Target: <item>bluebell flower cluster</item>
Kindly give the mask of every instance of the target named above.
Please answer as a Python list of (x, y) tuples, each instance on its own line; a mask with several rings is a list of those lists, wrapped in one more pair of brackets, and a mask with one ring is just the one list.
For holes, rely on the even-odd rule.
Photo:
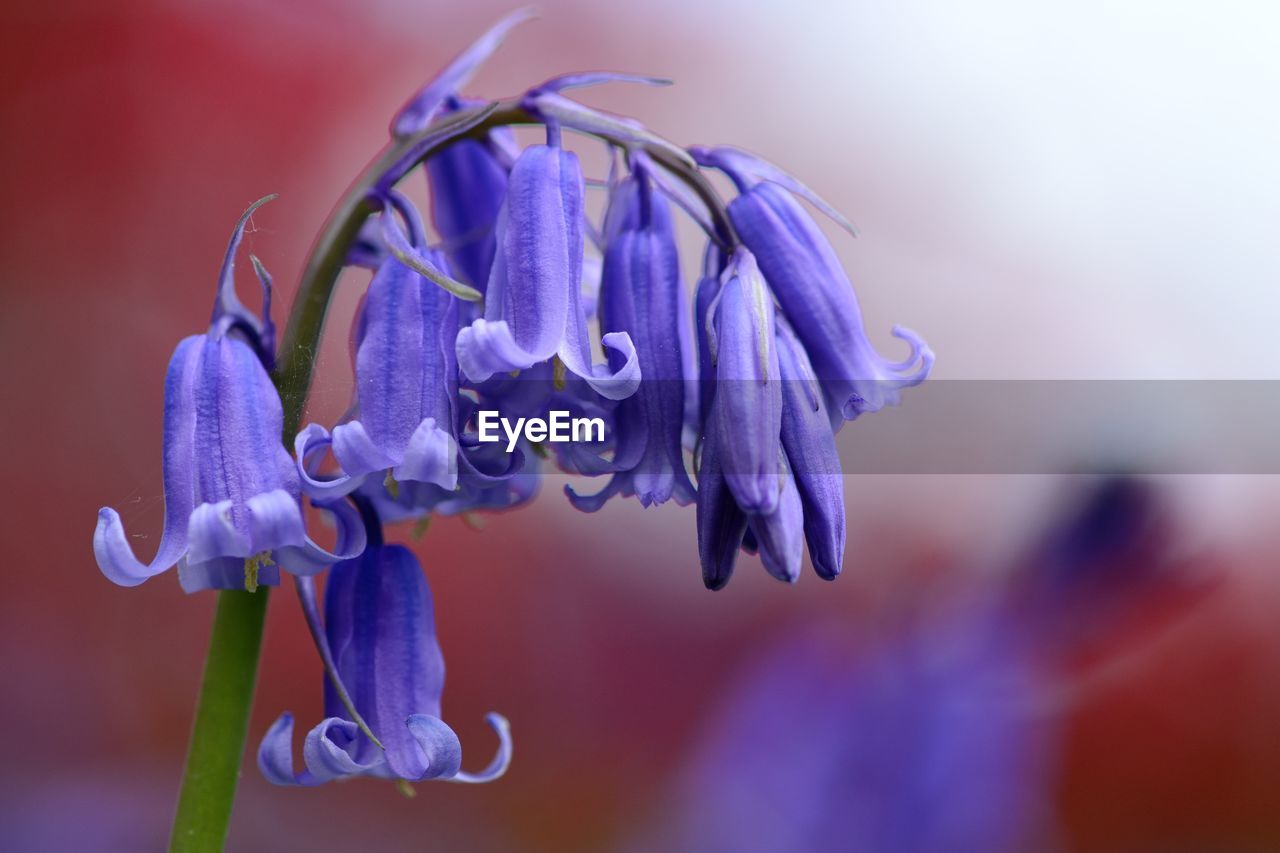
[[(881, 357), (868, 340), (853, 289), (830, 244), (797, 197), (844, 221), (810, 190), (776, 167), (732, 147), (678, 148), (632, 120), (587, 108), (564, 94), (575, 88), (617, 82), (664, 85), (663, 79), (616, 73), (578, 73), (553, 78), (508, 101), (490, 103), (462, 93), (472, 74), (528, 12), (517, 12), (482, 36), (409, 101), (392, 121), (389, 154), (380, 161), (341, 259), (372, 272), (350, 335), (355, 381), (353, 405), (336, 425), (307, 424), (281, 446), (282, 405), (271, 375), (276, 355), (268, 275), (254, 258), (266, 297), (260, 317), (239, 304), (234, 291), (234, 258), (252, 207), (243, 216), (228, 248), (210, 330), (179, 343), (166, 379), (164, 468), (166, 521), (158, 552), (147, 565), (135, 558), (115, 510), (101, 510), (94, 545), (99, 567), (114, 582), (132, 586), (177, 564), (184, 589), (239, 589), (280, 583), (280, 567), (294, 576), (326, 669), (326, 719), (306, 737), (305, 770), (294, 772), (290, 749), (292, 718), (283, 716), (264, 741), (259, 764), (272, 782), (310, 784), (351, 775), (482, 781), (502, 773), (509, 751), (505, 721), (493, 718), (505, 746), (489, 772), (462, 775), (458, 740), (439, 717), (443, 671), (426, 580), (409, 550), (382, 542), (383, 523), (515, 507), (532, 499), (545, 465), (602, 479), (594, 494), (567, 489), (572, 505), (592, 513), (614, 497), (636, 497), (643, 506), (695, 503), (703, 582), (714, 590), (729, 581), (739, 550), (758, 553), (768, 573), (790, 583), (798, 578), (806, 545), (817, 574), (830, 580), (840, 572), (846, 533), (836, 433), (844, 422), (897, 402), (901, 389), (925, 380), (934, 357), (918, 335), (894, 329), (912, 348), (900, 363)], [(524, 435), (511, 448), (484, 440), (477, 422), (482, 410), (518, 420), (566, 411), (603, 420), (604, 439), (549, 445)], [(677, 236), (679, 214), (706, 233), (702, 275), (692, 293), (684, 285)], [(606, 142), (613, 166), (607, 179), (587, 181), (577, 154), (564, 144), (568, 131)], [(307, 502), (334, 516), (339, 545), (326, 551), (309, 538), (303, 519)], [(431, 214), (424, 218), (400, 185), (419, 172), (426, 177)], [(540, 124), (546, 140), (521, 148), (508, 124)], [(726, 206), (706, 177), (718, 169), (738, 190)], [(603, 217), (592, 217), (587, 190), (598, 185), (607, 193)], [(329, 567), (322, 621), (313, 576)]]

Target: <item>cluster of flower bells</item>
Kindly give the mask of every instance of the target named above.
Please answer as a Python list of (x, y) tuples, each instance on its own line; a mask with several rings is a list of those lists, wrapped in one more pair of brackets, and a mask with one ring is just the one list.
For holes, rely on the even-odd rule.
[[(158, 552), (148, 565), (136, 560), (116, 510), (101, 509), (93, 544), (99, 568), (115, 583), (131, 587), (175, 565), (186, 591), (278, 584), (280, 567), (292, 574), (327, 671), (324, 720), (305, 737), (303, 772), (292, 769), (292, 716), (284, 714), (263, 739), (258, 763), (270, 781), (313, 785), (351, 775), (483, 782), (503, 773), (511, 755), (506, 720), (490, 714), (502, 747), (488, 770), (463, 774), (458, 736), (439, 718), (444, 672), (428, 585), (411, 551), (381, 542), (383, 521), (517, 506), (531, 498), (547, 451), (568, 472), (610, 477), (596, 495), (566, 491), (575, 507), (594, 512), (612, 495), (636, 496), (643, 505), (695, 502), (703, 581), (714, 590), (728, 582), (739, 550), (757, 553), (772, 576), (795, 581), (806, 542), (816, 573), (830, 580), (841, 571), (846, 519), (835, 433), (845, 421), (897, 402), (899, 390), (925, 380), (934, 357), (917, 335), (894, 328), (912, 349), (904, 362), (886, 361), (869, 344), (852, 287), (829, 243), (795, 196), (848, 224), (799, 182), (762, 160), (729, 147), (675, 149), (631, 121), (595, 112), (559, 94), (565, 89), (612, 80), (659, 81), (616, 74), (577, 74), (554, 79), (526, 93), (521, 106), (547, 129), (547, 143), (520, 148), (507, 127), (453, 140), (426, 159), (435, 246), (413, 204), (389, 185), (370, 198), (376, 209), (346, 256), (348, 264), (374, 270), (351, 336), (356, 382), (352, 410), (332, 431), (313, 423), (297, 434), (292, 457), (281, 444), (282, 404), (268, 373), (275, 365), (269, 275), (251, 258), (265, 295), (260, 317), (238, 302), (234, 286), (234, 259), (253, 205), (240, 219), (226, 253), (210, 329), (179, 343), (166, 375), (164, 427), (165, 526)], [(604, 442), (515, 449), (476, 440), (473, 415), (483, 408), (514, 418), (560, 409), (602, 417), (608, 425)], [(408, 103), (391, 126), (396, 138), (409, 138), (475, 103), (458, 91), (525, 12), (499, 23)], [(584, 211), (585, 184), (577, 156), (561, 146), (561, 127), (604, 138), (612, 145), (607, 211), (597, 226)], [(690, 166), (721, 170), (739, 192), (718, 219), (674, 172), (644, 152), (654, 143), (669, 147)], [(710, 236), (691, 308), (681, 282), (672, 201)], [(332, 551), (315, 544), (304, 526), (303, 499), (333, 515), (338, 533)], [(321, 621), (313, 576), (329, 567)], [(590, 324), (597, 323), (605, 360), (594, 361)], [(686, 450), (696, 462), (697, 487), (686, 469)], [(601, 262), (587, 264), (588, 243)]]

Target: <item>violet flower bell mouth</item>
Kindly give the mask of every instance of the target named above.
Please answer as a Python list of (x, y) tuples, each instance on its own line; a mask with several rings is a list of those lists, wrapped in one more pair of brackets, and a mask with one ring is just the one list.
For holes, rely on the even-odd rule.
[(133, 553), (117, 510), (101, 508), (94, 536), (94, 555), (104, 576), (121, 586), (134, 586), (177, 565), (183, 590), (248, 588), (279, 583), (279, 568), (301, 575), (314, 574), (333, 562), (359, 554), (365, 542), (350, 508), (339, 505), (322, 505), (334, 514), (341, 529), (356, 531), (342, 539), (345, 549), (335, 554), (320, 547), (306, 534), (298, 478), (288, 452), (282, 447), (283, 415), (280, 398), (267, 372), (275, 337), (270, 320), (270, 278), (256, 258), (251, 257), (264, 291), (263, 315), (258, 318), (238, 301), (234, 292), (234, 257), (249, 218), (271, 195), (248, 208), (234, 230), (219, 278), (218, 295), (208, 333), (183, 339), (170, 360), (165, 383), (164, 424), (164, 481), (165, 521), (161, 541), (150, 563), (141, 563)]
[[(266, 780), (282, 785), (316, 785), (336, 779), (364, 776), (413, 781), (438, 779), (481, 784), (502, 777), (511, 762), (512, 744), (507, 719), (493, 712), (485, 717), (501, 741), (498, 752), (486, 769), (472, 774), (461, 770), (462, 748), (456, 733), (440, 718), (445, 663), (436, 637), (432, 593), (416, 557), (404, 546), (383, 544), (378, 528), (369, 526), (370, 545), (360, 557), (334, 565), (329, 575), (324, 596), (325, 621), (320, 641), (326, 644), (337, 671), (325, 681), (324, 702), (326, 718), (308, 733), (303, 746), (304, 769), (295, 773), (292, 756), (293, 716), (286, 711), (265, 734), (258, 753), (258, 765)], [(344, 703), (332, 677), (336, 677), (362, 719), (381, 745), (365, 734)]]

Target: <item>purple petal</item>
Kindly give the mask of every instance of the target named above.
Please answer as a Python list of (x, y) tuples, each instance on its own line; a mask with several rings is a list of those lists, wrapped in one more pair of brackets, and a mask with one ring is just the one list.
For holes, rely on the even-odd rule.
[(701, 451), (696, 502), (696, 521), (698, 536), (698, 545), (704, 583), (708, 589), (718, 590), (727, 583), (732, 573), (747, 524), (747, 519), (736, 503), (729, 489), (721, 467), (718, 426), (715, 422), (719, 413), (713, 409), (708, 421)]
[(509, 767), (512, 759), (513, 743), (510, 732), (510, 724), (504, 716), (496, 713), (486, 714), (486, 720), (495, 731), (499, 738), (499, 748), (489, 765), (483, 770), (474, 774), (463, 771), (459, 771), (448, 780), (463, 783), (487, 783), (503, 776)]
[(406, 727), (420, 748), (423, 762), (421, 774), (411, 777), (404, 777), (415, 781), (452, 777), (457, 774), (461, 763), (461, 745), (457, 736), (450, 727), (437, 717), (423, 714), (413, 714), (407, 718)]
[(530, 146), (517, 159), (509, 179), (507, 198), (498, 220), (498, 249), (486, 291), (484, 318), (461, 330), (457, 340), (457, 359), (465, 375), (474, 382), (483, 381), (494, 373), (527, 368), (556, 354), (565, 341), (572, 296), (576, 294), (581, 282), (583, 240), (581, 228), (583, 185), (577, 158), (575, 154), (547, 146)]
[(856, 229), (845, 217), (810, 188), (788, 173), (763, 158), (732, 146), (707, 147), (703, 146), (693, 146), (688, 151), (700, 165), (719, 168), (734, 179), (742, 191), (746, 188), (745, 178), (750, 177), (773, 183), (807, 200), (852, 235), (856, 236)]
[(899, 402), (900, 389), (918, 384), (927, 377), (935, 360), (932, 351), (913, 333), (897, 328), (894, 333), (911, 343), (911, 358), (897, 363), (881, 357), (868, 340), (854, 291), (829, 242), (794, 198), (774, 184), (762, 183), (742, 194), (729, 205), (729, 214), (740, 236), (756, 256), (767, 281), (805, 349), (833, 407), (847, 419)]
[(526, 97), (526, 107), (546, 119), (569, 128), (593, 135), (603, 136), (626, 143), (651, 146), (663, 150), (679, 161), (691, 167), (696, 165), (688, 152), (678, 146), (647, 130), (636, 122), (598, 111), (554, 93), (549, 92)]
[[(430, 769), (417, 741), (404, 722), (413, 714), (439, 716), (445, 665), (436, 639), (430, 591), (421, 569), (411, 552), (399, 545), (371, 548), (360, 559), (342, 562), (333, 568), (326, 596), (326, 630), (340, 674), (354, 702), (374, 732), (382, 739), (390, 772), (402, 779), (421, 779)], [(357, 760), (366, 753), (357, 750)]]
[(313, 575), (339, 562), (352, 559), (360, 555), (366, 548), (366, 536), (364, 526), (358, 514), (350, 504), (342, 500), (323, 503), (315, 502), (315, 506), (326, 511), (332, 516), (337, 528), (336, 542), (332, 550), (323, 548), (306, 535), (300, 546), (277, 548), (276, 554), (281, 566), (294, 575), (303, 576)]
[(800, 497), (793, 477), (787, 476), (784, 481), (776, 509), (770, 514), (749, 516), (750, 529), (754, 534), (760, 557), (766, 569), (773, 577), (788, 583), (794, 583), (798, 578), (801, 570), (804, 545), (803, 513)]
[(438, 112), (447, 97), (460, 91), (469, 81), (479, 66), (496, 51), (510, 31), (520, 24), (537, 16), (534, 7), (525, 7), (508, 14), (462, 52), (400, 110), (392, 121), (391, 134), (396, 137), (410, 136), (425, 129)]
[(569, 89), (586, 87), (615, 82), (634, 83), (651, 86), (670, 86), (675, 82), (667, 78), (623, 72), (595, 71), (597, 72), (583, 72), (561, 75), (550, 79), (532, 89), (530, 94), (556, 93)]
[(205, 503), (197, 507), (190, 516), (187, 537), (189, 544), (188, 561), (197, 564), (222, 557), (246, 558), (255, 553), (248, 534), (237, 529), (231, 518), (232, 501), (228, 499), (215, 504)]
[[(353, 491), (361, 485), (367, 475), (349, 475), (342, 473), (333, 478), (321, 479), (316, 478), (311, 462), (332, 446), (333, 440), (328, 431), (318, 424), (309, 424), (295, 438), (295, 455), (297, 471), (305, 493), (314, 498), (329, 499), (341, 497)], [(383, 470), (375, 465), (366, 469), (368, 471)]]
[(739, 248), (726, 271), (720, 299), (715, 308), (718, 345), (716, 390), (713, 405), (718, 411), (719, 455), (724, 477), (740, 508), (748, 514), (768, 514), (775, 510), (782, 485), (778, 463), (782, 408), (773, 304), (751, 254)]
[(409, 440), (400, 464), (392, 471), (397, 480), (411, 480), (435, 484), (447, 490), (453, 490), (457, 484), (458, 474), (457, 457), (458, 447), (451, 433), (437, 426), (434, 418), (427, 418), (421, 422)]
[(257, 553), (283, 547), (302, 545), (306, 539), (301, 510), (297, 499), (283, 488), (250, 497), (247, 502), (251, 553)]
[(165, 403), (163, 435), (165, 522), (157, 552), (149, 564), (143, 564), (137, 560), (129, 544), (119, 514), (113, 508), (101, 508), (94, 537), (94, 554), (100, 569), (109, 580), (121, 586), (134, 586), (174, 565), (187, 550), (187, 529), (194, 502), (194, 479), (193, 438), (197, 414), (191, 400), (206, 336), (187, 337), (177, 347), (168, 365), (165, 382)]
[(804, 530), (811, 561), (817, 573), (825, 579), (833, 579), (841, 572), (846, 540), (846, 527), (842, 469), (829, 416), (802, 347), (786, 323), (780, 322), (777, 327), (780, 369), (783, 382), (783, 409), (781, 438), (803, 507)]
[(264, 304), (261, 318), (246, 308), (236, 296), (234, 276), (235, 258), (245, 229), (254, 212), (263, 205), (278, 198), (278, 194), (271, 194), (256, 201), (245, 210), (234, 229), (225, 254), (218, 281), (218, 293), (210, 325), (239, 324), (254, 336), (256, 345), (261, 349), (264, 355), (272, 356), (274, 349), (274, 330), (270, 317), (270, 277), (257, 259), (250, 256), (264, 292)]
[(272, 725), (264, 736), (257, 754), (257, 761), (261, 774), (271, 783), (284, 786), (292, 785), (319, 784), (300, 774), (294, 774), (292, 754), (292, 742), (294, 719), (291, 713), (285, 712)]
[(489, 142), (463, 139), (432, 155), (425, 164), (430, 181), (432, 219), (442, 239), (451, 264), (473, 288), (483, 290), (488, 280), (496, 251), (497, 218), (507, 191), (507, 172)]

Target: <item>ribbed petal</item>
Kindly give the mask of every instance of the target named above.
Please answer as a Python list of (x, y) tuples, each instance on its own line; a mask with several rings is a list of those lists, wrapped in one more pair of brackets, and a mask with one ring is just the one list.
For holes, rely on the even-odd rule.
[(713, 410), (707, 424), (701, 451), (696, 504), (696, 520), (699, 552), (704, 583), (709, 590), (721, 589), (728, 581), (732, 573), (747, 524), (747, 518), (738, 507), (728, 487), (721, 467), (719, 437), (716, 421), (718, 413)]
[[(620, 482), (609, 490), (634, 493), (643, 505), (660, 504), (673, 497), (683, 506), (691, 502), (695, 493), (684, 467), (682, 440), (685, 411), (685, 366), (679, 333), (682, 293), (675, 236), (668, 204), (637, 178), (629, 178), (614, 190), (606, 231), (612, 235), (606, 250), (601, 296), (601, 328), (608, 332), (629, 330), (645, 380), (635, 395), (623, 400), (617, 408), (615, 426), (617, 458), (628, 458), (635, 452), (635, 461), (614, 475)], [(579, 501), (575, 504), (584, 509), (598, 508), (599, 500)]]
[(713, 313), (717, 331), (716, 340), (717, 383), (713, 406), (719, 411), (715, 422), (719, 435), (720, 468), (739, 507), (749, 514), (769, 514), (776, 508), (782, 484), (779, 469), (779, 447), (781, 423), (781, 386), (774, 327), (775, 323), (773, 303), (750, 253), (739, 249), (724, 274), (725, 282)]
[(114, 508), (101, 508), (94, 537), (94, 554), (100, 569), (112, 582), (124, 586), (133, 586), (175, 565), (187, 550), (187, 530), (191, 513), (195, 506), (194, 433), (197, 414), (192, 398), (205, 338), (201, 335), (186, 338), (176, 348), (166, 371), (163, 436), (165, 518), (163, 532), (155, 555), (148, 565), (137, 560), (128, 542), (121, 519)]
[(834, 408), (847, 419), (898, 403), (900, 389), (921, 383), (929, 374), (935, 356), (916, 334), (895, 326), (894, 334), (911, 344), (911, 355), (902, 362), (889, 361), (878, 354), (867, 338), (854, 291), (829, 242), (796, 200), (784, 188), (769, 182), (756, 185), (738, 196), (729, 206), (729, 214), (741, 238), (758, 259), (761, 270), (805, 348)]
[[(505, 323), (506, 331), (482, 335), (476, 324), (460, 333), (457, 346), (459, 364), (472, 381), (482, 381), (496, 371), (522, 369), (549, 358), (563, 345), (568, 321), (570, 294), (580, 282), (583, 247), (581, 224), (583, 184), (576, 154), (547, 146), (526, 147), (511, 170), (506, 200), (498, 220), (498, 251), (486, 290), (485, 319), (490, 324)], [(500, 342), (503, 351), (473, 357), (470, 350), (489, 346)], [(472, 372), (471, 365), (493, 361), (495, 368), (479, 374)]]
[[(291, 486), (293, 462), (279, 440), (284, 427), (281, 401), (260, 360), (246, 343), (231, 335), (219, 336), (212, 333), (204, 339), (200, 371), (192, 393), (197, 414), (194, 437), (197, 502), (217, 504), (230, 500), (228, 521), (245, 540), (249, 541), (248, 499), (257, 495)], [(230, 552), (219, 554), (210, 553), (204, 556), (246, 556)], [(201, 562), (201, 556), (193, 554), (192, 562)]]
[(468, 284), (482, 292), (486, 287), (496, 250), (496, 229), (498, 216), (507, 190), (507, 172), (487, 142), (467, 139), (454, 143), (428, 159), (426, 166), (430, 181), (432, 219), (444, 243), (451, 264)]
[[(348, 493), (360, 485), (363, 476), (393, 468), (398, 479), (419, 479), (451, 487), (456, 476), (456, 447), (451, 430), (458, 375), (452, 346), (457, 327), (457, 300), (392, 259), (382, 266), (372, 281), (361, 313), (361, 331), (356, 352), (356, 383), (359, 418), (335, 427), (331, 438), (320, 426), (309, 426), (295, 442), (299, 475), (310, 494), (332, 496)], [(309, 467), (315, 456), (331, 445), (342, 472), (332, 479), (317, 479)]]
[(486, 290), (485, 316), (459, 332), (456, 348), (459, 367), (472, 382), (482, 382), (497, 373), (526, 369), (557, 354), (571, 372), (579, 376), (604, 396), (619, 400), (634, 392), (639, 383), (639, 365), (630, 338), (622, 332), (604, 336), (603, 345), (614, 352), (610, 366), (593, 365), (581, 295), (584, 242), (582, 229), (583, 181), (576, 154), (548, 146), (531, 146), (523, 151), (511, 170), (506, 200), (499, 215), (497, 252)]
[(767, 571), (774, 577), (785, 582), (794, 583), (798, 578), (801, 570), (804, 546), (803, 512), (800, 498), (794, 479), (788, 475), (784, 481), (776, 509), (770, 514), (749, 516), (750, 529), (754, 535), (760, 557)]
[(357, 708), (385, 746), (389, 768), (398, 778), (420, 779), (429, 768), (417, 741), (404, 723), (413, 714), (439, 716), (445, 665), (436, 639), (430, 591), (420, 567), (411, 552), (397, 545), (370, 549), (362, 558), (335, 565), (325, 597), (326, 629), (338, 669)]
[(777, 330), (780, 369), (783, 381), (783, 411), (781, 437), (803, 508), (805, 536), (814, 570), (824, 579), (832, 579), (841, 572), (846, 539), (846, 525), (842, 469), (827, 410), (802, 346), (785, 323), (779, 323)]

